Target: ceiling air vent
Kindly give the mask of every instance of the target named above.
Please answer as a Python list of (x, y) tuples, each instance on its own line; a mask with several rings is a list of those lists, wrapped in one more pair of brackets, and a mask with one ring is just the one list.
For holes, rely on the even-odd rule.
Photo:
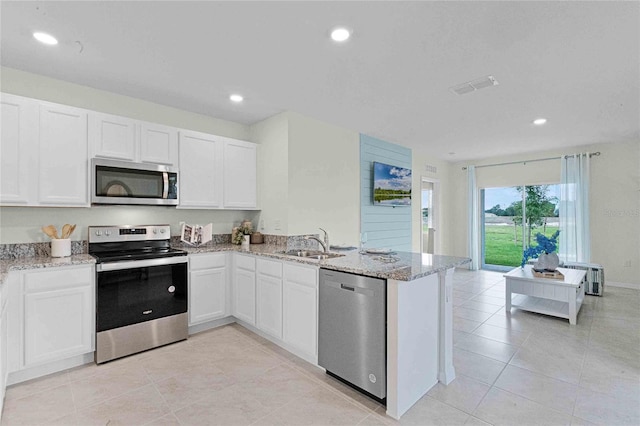
[(454, 93), (461, 95), (473, 92), (480, 89), (492, 86), (498, 85), (497, 80), (493, 76), (489, 75), (472, 81), (467, 82), (451, 87), (450, 90)]

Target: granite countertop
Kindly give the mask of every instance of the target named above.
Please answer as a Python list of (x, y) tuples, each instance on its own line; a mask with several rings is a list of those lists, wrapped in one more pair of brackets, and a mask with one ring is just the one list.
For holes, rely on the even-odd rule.
[[(471, 259), (451, 256), (432, 255), (410, 252), (395, 252), (388, 255), (360, 254), (357, 250), (345, 251), (337, 251), (345, 256), (322, 260), (295, 257), (282, 254), (287, 246), (268, 244), (255, 244), (246, 249), (239, 245), (227, 244), (209, 244), (197, 247), (180, 244), (173, 247), (185, 250), (188, 254), (193, 254), (232, 251), (284, 260), (367, 276), (404, 281), (409, 281), (455, 267), (469, 263)], [(0, 285), (4, 283), (9, 271), (56, 267), (84, 264), (95, 264), (95, 259), (87, 254), (79, 254), (64, 258), (38, 257), (25, 257), (13, 259), (0, 260)]]
[(409, 281), (455, 267), (464, 265), (470, 262), (470, 258), (424, 254), (412, 252), (395, 252), (389, 255), (361, 254), (356, 250), (346, 251), (334, 251), (345, 255), (345, 256), (322, 260), (310, 259), (284, 255), (286, 247), (281, 245), (259, 244), (250, 245), (248, 249), (243, 249), (240, 245), (226, 244), (210, 244), (199, 247), (193, 247), (185, 245), (174, 246), (186, 251), (191, 254), (225, 251), (231, 251), (269, 257), (311, 265), (316, 265), (324, 268), (379, 278), (392, 279), (400, 281)]
[(7, 276), (10, 271), (57, 267), (86, 264), (95, 264), (95, 258), (87, 254), (77, 254), (69, 257), (59, 258), (53, 258), (48, 256), (28, 257), (21, 257), (13, 259), (6, 259), (0, 260), (0, 285), (5, 283)]

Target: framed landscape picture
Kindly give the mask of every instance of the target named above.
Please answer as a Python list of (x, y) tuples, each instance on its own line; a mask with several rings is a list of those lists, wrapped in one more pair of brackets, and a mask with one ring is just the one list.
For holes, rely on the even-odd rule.
[(411, 176), (411, 170), (406, 168), (386, 164), (377, 162), (373, 162), (373, 197), (374, 205), (387, 206), (411, 206), (411, 187), (412, 183)]

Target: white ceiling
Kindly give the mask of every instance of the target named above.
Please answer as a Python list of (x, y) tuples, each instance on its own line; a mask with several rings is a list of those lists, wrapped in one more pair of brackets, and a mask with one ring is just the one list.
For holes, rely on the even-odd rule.
[[(17, 2), (1, 1), (1, 61), (2, 65), (250, 125), (283, 110), (290, 110), (363, 133), (414, 148), (446, 160), (456, 161), (595, 143), (640, 140), (640, 3), (635, 1), (569, 2), (558, 1), (388, 2), (189, 2), (179, 1)], [(451, 86), (492, 74), (500, 85), (461, 96), (448, 91)], [(355, 30), (349, 43), (338, 46), (328, 38), (328, 30), (339, 23)], [(30, 34), (37, 30), (49, 32), (61, 41), (53, 48), (38, 44)], [(234, 91), (246, 96), (242, 105), (232, 105), (227, 98)], [(548, 124), (538, 128), (530, 122), (540, 116), (548, 118)]]

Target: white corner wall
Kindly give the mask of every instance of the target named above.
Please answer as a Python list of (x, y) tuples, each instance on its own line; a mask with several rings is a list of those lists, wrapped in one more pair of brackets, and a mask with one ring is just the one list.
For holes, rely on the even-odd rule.
[[(461, 167), (471, 164), (478, 165), (552, 157), (581, 152), (601, 152), (600, 156), (591, 158), (591, 190), (590, 205), (592, 262), (602, 264), (605, 268), (606, 282), (616, 282), (640, 286), (640, 141), (632, 142), (606, 143), (514, 156), (484, 159), (480, 161), (464, 163), (457, 163), (451, 166), (450, 173), (452, 185), (452, 206), (451, 213), (452, 221), (457, 225), (452, 228), (453, 244), (452, 250), (454, 255), (467, 256), (467, 174)], [(560, 160), (543, 162), (530, 162), (523, 165), (499, 166), (480, 170), (478, 174), (478, 186), (483, 187), (509, 186), (523, 184), (539, 184), (559, 182), (560, 176)]]
[(319, 234), (318, 226), (329, 232), (331, 244), (340, 243), (357, 245), (359, 240), (360, 215), (359, 146), (359, 133), (335, 126), (295, 113), (289, 112), (289, 146), (288, 150), (289, 164), (289, 205), (288, 214), (289, 234)]
[(259, 144), (257, 172), (258, 182), (258, 206), (261, 210), (260, 217), (254, 227), (262, 233), (280, 235), (288, 235), (289, 173), (288, 167), (289, 159), (288, 149), (289, 143), (289, 122), (288, 113), (284, 112), (252, 125), (250, 131), (250, 140)]

